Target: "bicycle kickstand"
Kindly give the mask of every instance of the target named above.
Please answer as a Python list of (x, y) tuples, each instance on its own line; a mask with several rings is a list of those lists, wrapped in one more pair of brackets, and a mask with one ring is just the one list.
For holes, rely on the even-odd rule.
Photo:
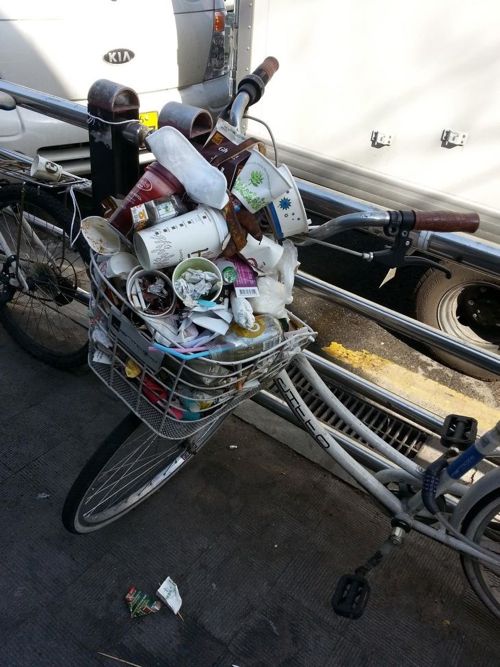
[(353, 574), (342, 575), (338, 581), (335, 591), (332, 597), (332, 608), (337, 615), (349, 618), (353, 620), (358, 619), (363, 615), (369, 599), (371, 589), (367, 577), (368, 573), (381, 563), (392, 551), (396, 547), (401, 545), (406, 534), (409, 530), (408, 526), (398, 521), (394, 521), (390, 536), (370, 558), (365, 564), (357, 568)]

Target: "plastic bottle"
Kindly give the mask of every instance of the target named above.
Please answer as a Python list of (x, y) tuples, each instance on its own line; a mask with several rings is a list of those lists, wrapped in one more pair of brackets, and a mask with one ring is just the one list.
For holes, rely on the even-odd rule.
[(255, 316), (255, 326), (250, 330), (246, 329), (233, 322), (227, 334), (213, 343), (210, 358), (224, 362), (237, 361), (243, 361), (260, 353), (269, 350), (282, 341), (283, 337), (283, 330), (279, 320), (268, 314)]

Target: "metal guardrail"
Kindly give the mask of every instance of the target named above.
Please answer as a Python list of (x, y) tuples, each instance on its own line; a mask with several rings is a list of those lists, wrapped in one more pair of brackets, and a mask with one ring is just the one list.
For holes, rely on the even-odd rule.
[(88, 111), (86, 106), (62, 98), (17, 84), (0, 78), (0, 91), (10, 94), (16, 101), (17, 105), (27, 109), (82, 128), (88, 128)]
[(472, 346), (427, 325), (368, 300), (362, 297), (330, 284), (320, 279), (303, 272), (299, 271), (295, 280), (295, 284), (306, 291), (362, 314), (390, 329), (426, 344), (437, 347), (493, 373), (500, 375), (500, 356), (493, 354)]
[(87, 130), (89, 134), (90, 160), (93, 185), (93, 195), (95, 214), (101, 213), (101, 204), (108, 196), (125, 196), (137, 181), (139, 174), (139, 146), (141, 142), (143, 129), (139, 122), (122, 124), (126, 121), (138, 121), (139, 111), (139, 99), (134, 90), (117, 83), (103, 79), (96, 81), (91, 87), (88, 94), (88, 107), (75, 102), (17, 84), (0, 78), (0, 91), (7, 93), (14, 98), (18, 106)]

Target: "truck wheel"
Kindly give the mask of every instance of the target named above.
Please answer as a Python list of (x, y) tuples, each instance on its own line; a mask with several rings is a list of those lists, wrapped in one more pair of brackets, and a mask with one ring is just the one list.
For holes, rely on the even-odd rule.
[[(499, 353), (500, 345), (500, 280), (483, 274), (479, 274), (453, 263), (443, 262), (443, 266), (451, 271), (452, 276), (449, 280), (444, 272), (434, 269), (427, 270), (417, 285), (415, 295), (416, 318), (420, 321), (457, 337), (488, 352)], [(484, 380), (499, 380), (500, 376), (457, 358), (450, 354), (436, 348), (431, 348), (435, 357), (446, 365), (468, 375)]]

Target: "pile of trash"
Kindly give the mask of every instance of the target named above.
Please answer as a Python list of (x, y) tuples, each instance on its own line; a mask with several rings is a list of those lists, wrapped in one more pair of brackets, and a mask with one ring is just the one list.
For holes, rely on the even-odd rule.
[[(285, 165), (277, 166), (264, 155), (265, 147), (256, 140), (239, 135), (226, 121), (219, 119), (207, 138), (193, 137), (183, 127), (177, 128), (163, 115), (163, 126), (148, 136), (146, 142), (155, 159), (145, 170), (135, 186), (107, 217), (92, 216), (82, 220), (81, 230), (94, 253), (94, 261), (105, 284), (99, 287), (107, 293), (107, 300), (123, 313), (125, 304), (129, 319), (139, 331), (147, 332), (150, 354), (157, 352), (184, 363), (202, 359), (223, 362), (242, 362), (278, 345), (293, 329), (287, 308), (292, 301), (294, 278), (298, 266), (296, 246), (287, 237), (307, 232), (309, 222), (293, 177)], [(93, 363), (113, 364), (113, 343), (106, 320), (107, 312), (94, 308), (91, 332)], [(154, 403), (164, 402), (171, 386), (165, 385), (166, 392), (155, 392), (155, 372), (144, 376), (144, 361), (132, 354), (121, 361), (128, 378), (141, 376), (144, 394)], [(200, 398), (193, 399), (192, 390), (187, 397), (196, 403), (195, 416), (186, 416), (186, 402), (169, 405), (179, 419), (200, 418)]]

